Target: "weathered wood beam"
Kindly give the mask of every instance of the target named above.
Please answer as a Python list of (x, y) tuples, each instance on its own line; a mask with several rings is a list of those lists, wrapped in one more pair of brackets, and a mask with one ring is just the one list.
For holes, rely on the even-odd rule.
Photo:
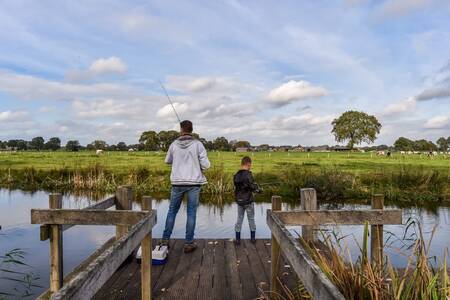
[(145, 217), (132, 227), (128, 233), (114, 243), (111, 247), (107, 249), (86, 267), (86, 269), (80, 272), (51, 297), (52, 300), (79, 299), (91, 299), (96, 293), (107, 281), (114, 273), (121, 264), (125, 261), (132, 251), (138, 247), (141, 242), (149, 233), (156, 222), (156, 211), (152, 211), (150, 214), (144, 213)]
[[(282, 289), (279, 283), (278, 278), (281, 272), (280, 271), (281, 252), (280, 246), (273, 234), (271, 236), (271, 276), (270, 280), (271, 295), (271, 299), (275, 299), (279, 298), (278, 296)], [(282, 198), (279, 196), (272, 196), (271, 203), (272, 201), (272, 211), (281, 211), (282, 207)]]
[(313, 225), (362, 225), (366, 222), (372, 225), (395, 224), (402, 224), (402, 210), (395, 209), (391, 210), (372, 209), (370, 210), (316, 210), (304, 211), (298, 210), (290, 211), (274, 212), (285, 225), (290, 226)]
[(289, 262), (294, 270), (313, 299), (317, 299), (326, 300), (330, 299), (339, 300), (345, 300), (344, 296), (340, 293), (336, 286), (329, 280), (301, 245), (298, 240), (296, 240), (286, 228), (278, 217), (278, 213), (267, 210), (267, 223), (272, 233), (283, 251), (284, 256)]
[(57, 224), (61, 225), (65, 224), (84, 225), (134, 225), (144, 217), (147, 215), (147, 212), (126, 210), (116, 211), (94, 210), (84, 210), (62, 209), (31, 209), (31, 224)]
[[(60, 225), (51, 225), (50, 228), (50, 288), (51, 293), (53, 293), (60, 289), (63, 283), (63, 279), (64, 275), (63, 270), (63, 245), (62, 230)], [(52, 209), (58, 209), (62, 208), (62, 194), (49, 194), (49, 207)]]
[[(110, 248), (116, 241), (115, 237), (112, 237), (86, 259), (76, 267), (65, 277), (63, 281), (63, 285), (67, 284), (71, 280), (79, 273), (82, 271), (94, 260), (108, 248)], [(48, 289), (35, 299), (38, 300), (48, 300), (51, 296), (50, 290)]]
[[(93, 204), (87, 207), (83, 208), (83, 210), (90, 209), (101, 209), (105, 210), (115, 205), (115, 196), (113, 196)], [(40, 240), (43, 241), (49, 239), (50, 235), (50, 229), (49, 225), (41, 225), (40, 228)], [(70, 228), (77, 225), (69, 224), (67, 224), (62, 226), (62, 231), (68, 230)]]

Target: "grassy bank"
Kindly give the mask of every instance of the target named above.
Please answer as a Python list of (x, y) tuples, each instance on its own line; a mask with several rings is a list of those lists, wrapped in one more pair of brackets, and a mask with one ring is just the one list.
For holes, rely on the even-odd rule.
[[(443, 200), (450, 191), (450, 157), (440, 156), (433, 158), (418, 155), (406, 156), (394, 154), (392, 158), (381, 157), (368, 153), (262, 153), (250, 154), (254, 162), (254, 173), (258, 182), (262, 184), (267, 193), (279, 193), (283, 195), (297, 195), (299, 187), (314, 187), (318, 192), (320, 198), (328, 200), (359, 198), (367, 198), (373, 193), (384, 192), (388, 200), (399, 202), (437, 202)], [(0, 153), (0, 187), (30, 190), (42, 189), (52, 191), (97, 191), (110, 192), (115, 190), (118, 185), (130, 184), (140, 193), (167, 192), (170, 187), (169, 176), (170, 168), (163, 163), (164, 153), (152, 152), (129, 153), (125, 152), (111, 152), (98, 156), (92, 152), (71, 153), (67, 152), (19, 152), (15, 153)], [(203, 191), (212, 194), (232, 193), (232, 175), (239, 167), (240, 158), (245, 154), (239, 153), (213, 152), (209, 154), (213, 167), (206, 172), (209, 183)]]

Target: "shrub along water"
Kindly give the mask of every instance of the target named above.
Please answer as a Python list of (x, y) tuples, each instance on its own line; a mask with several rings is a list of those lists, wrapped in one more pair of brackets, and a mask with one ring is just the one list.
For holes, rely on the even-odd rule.
[[(450, 171), (438, 170), (416, 166), (403, 166), (393, 169), (383, 169), (360, 173), (340, 170), (335, 166), (322, 167), (294, 164), (282, 164), (277, 172), (273, 170), (256, 172), (256, 179), (267, 193), (277, 193), (287, 196), (298, 195), (299, 189), (303, 187), (310, 187), (315, 188), (320, 199), (326, 200), (359, 199), (368, 199), (372, 193), (384, 193), (387, 199), (398, 202), (413, 203), (421, 202), (426, 203), (444, 200), (450, 189)], [(166, 192), (170, 190), (169, 169), (150, 168), (139, 166), (126, 169), (109, 169), (98, 163), (85, 167), (71, 168), (36, 169), (32, 167), (27, 167), (20, 169), (0, 169), (0, 187), (15, 189), (31, 190), (68, 191), (72, 192), (83, 191), (113, 192), (120, 185), (127, 184), (131, 185), (140, 193), (151, 193)], [(232, 173), (220, 165), (205, 172), (209, 182), (202, 191), (208, 194), (221, 195), (233, 192)]]

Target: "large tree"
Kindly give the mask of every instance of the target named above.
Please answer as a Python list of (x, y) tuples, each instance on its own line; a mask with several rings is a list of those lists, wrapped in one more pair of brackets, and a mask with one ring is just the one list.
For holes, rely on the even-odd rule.
[(440, 137), (436, 142), (439, 148), (439, 150), (443, 151), (447, 151), (449, 147), (450, 143), (450, 138)]
[(381, 125), (375, 116), (369, 115), (363, 112), (355, 111), (347, 111), (338, 118), (333, 120), (332, 123), (333, 128), (332, 131), (335, 137), (335, 140), (338, 142), (348, 141), (348, 148), (353, 149), (354, 145), (357, 145), (363, 142), (370, 143), (374, 142), (381, 129)]
[(38, 150), (39, 151), (44, 149), (45, 141), (43, 137), (35, 137), (31, 140), (30, 144), (30, 148), (34, 150)]
[(230, 146), (228, 140), (224, 137), (218, 137), (213, 141), (214, 149), (221, 151), (228, 151), (230, 150)]
[(167, 151), (171, 143), (177, 139), (180, 135), (181, 134), (177, 131), (171, 130), (169, 131), (161, 131), (158, 133), (158, 137), (160, 148), (161, 150), (166, 151)]
[(139, 143), (143, 145), (143, 149), (147, 150), (148, 151), (155, 151), (159, 149), (159, 141), (158, 134), (154, 131), (146, 131), (141, 134), (141, 135), (139, 139)]
[(57, 137), (53, 137), (49, 139), (45, 145), (45, 149), (55, 151), (61, 148), (61, 140)]
[(395, 150), (400, 151), (410, 151), (414, 150), (414, 141), (404, 137), (400, 137), (394, 142), (394, 146)]
[(72, 152), (79, 151), (81, 147), (81, 146), (78, 140), (69, 140), (66, 144), (65, 148), (67, 152), (68, 151), (74, 151)]

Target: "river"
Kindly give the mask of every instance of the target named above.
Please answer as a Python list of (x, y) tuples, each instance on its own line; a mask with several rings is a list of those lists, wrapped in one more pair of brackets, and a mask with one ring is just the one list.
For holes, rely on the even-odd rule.
[[(21, 266), (15, 269), (34, 273), (38, 278), (33, 282), (40, 287), (33, 287), (29, 290), (33, 293), (30, 299), (35, 297), (48, 287), (49, 269), (49, 248), (48, 241), (43, 242), (39, 241), (39, 225), (30, 225), (30, 208), (48, 208), (48, 193), (41, 191), (32, 193), (15, 190), (11, 191), (0, 188), (0, 255), (16, 248), (26, 251), (25, 260), (30, 267)], [(76, 226), (64, 232), (64, 270), (67, 275), (70, 271), (97, 248), (115, 234), (114, 226)], [(436, 229), (432, 241), (430, 254), (442, 259), (444, 252), (450, 245), (450, 207), (439, 206), (432, 209), (413, 207), (403, 208), (403, 216), (404, 222), (411, 218), (420, 221), (426, 237), (429, 238), (434, 227)], [(232, 203), (219, 206), (203, 201), (198, 210), (196, 233), (196, 238), (233, 238), (236, 213), (236, 204)], [(384, 226), (385, 238), (388, 242), (395, 241), (386, 251), (396, 267), (403, 267), (406, 263), (405, 253), (409, 252), (405, 249), (400, 249), (402, 242), (393, 238), (393, 234), (402, 238), (406, 226), (402, 225)], [(341, 226), (324, 228), (337, 232), (339, 236), (347, 236), (345, 240), (353, 257), (357, 257), (358, 251), (357, 243), (362, 241), (363, 226)], [(270, 232), (266, 224), (265, 213), (270, 206), (268, 197), (258, 200), (255, 207), (257, 230), (257, 238), (270, 238)], [(161, 237), (168, 206), (168, 200), (153, 200), (153, 208), (158, 211), (158, 223), (153, 230), (153, 237), (157, 238)], [(83, 208), (94, 202), (87, 197), (83, 196), (64, 195), (63, 208)], [(182, 205), (174, 229), (173, 238), (184, 238), (186, 215), (186, 206)], [(320, 203), (321, 209), (366, 209), (371, 207), (360, 203), (352, 204)], [(25, 290), (19, 283), (4, 279), (0, 279), (0, 298), (2, 293), (16, 293), (14, 289)], [(242, 233), (243, 238), (247, 238), (250, 233), (245, 219)], [(297, 205), (283, 204), (283, 209), (294, 209)], [(300, 232), (299, 228), (292, 227), (292, 232)], [(139, 209), (139, 204), (135, 203), (133, 209)], [(396, 208), (392, 206), (386, 208)]]

